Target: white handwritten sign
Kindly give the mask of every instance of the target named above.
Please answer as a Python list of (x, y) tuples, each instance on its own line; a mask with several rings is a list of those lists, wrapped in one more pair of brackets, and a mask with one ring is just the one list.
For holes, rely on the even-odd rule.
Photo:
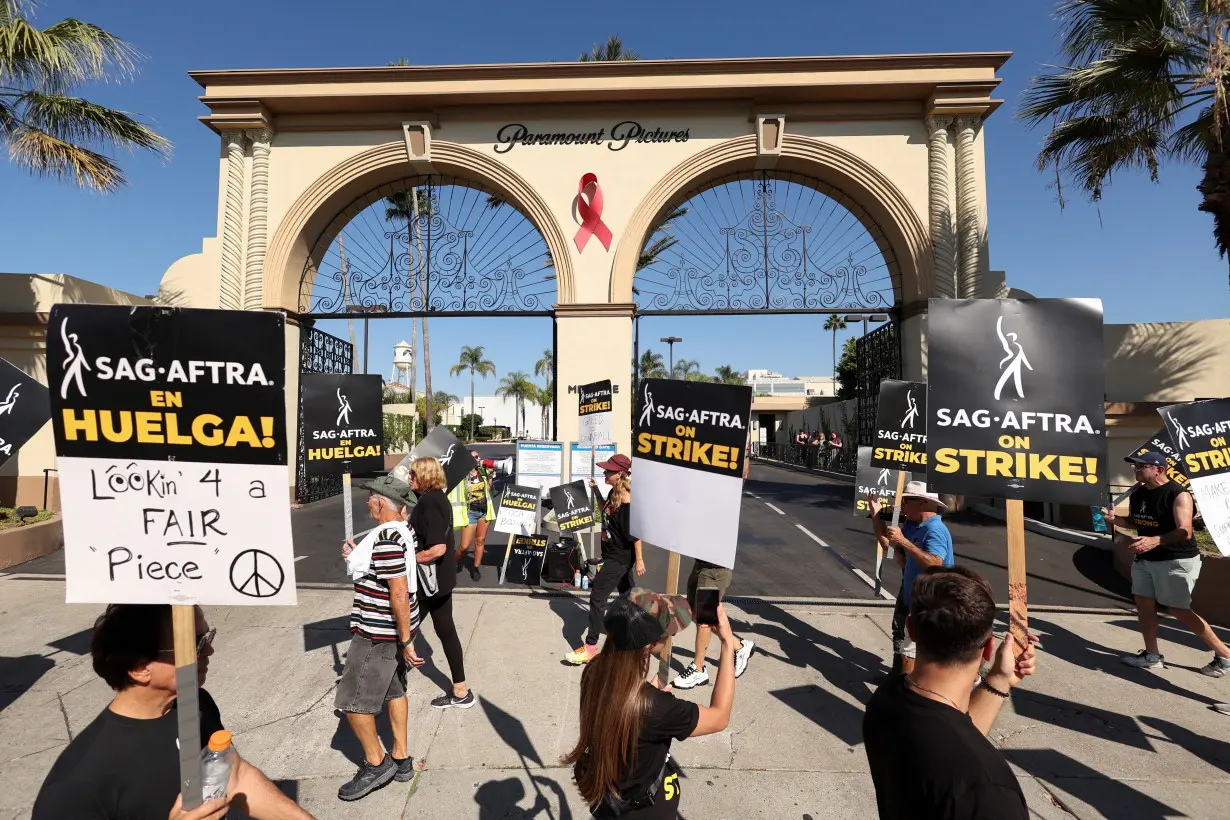
[(1222, 555), (1230, 558), (1230, 472), (1191, 479), (1191, 488), (1206, 528)]
[(267, 465), (61, 457), (58, 461), (64, 516), (67, 603), (114, 603), (242, 605), (295, 605), (296, 598), (289, 504), (285, 494), (290, 479), (286, 465)]

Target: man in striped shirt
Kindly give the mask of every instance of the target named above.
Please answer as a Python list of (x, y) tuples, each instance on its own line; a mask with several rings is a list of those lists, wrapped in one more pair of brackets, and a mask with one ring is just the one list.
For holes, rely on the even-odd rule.
[[(368, 513), (377, 523), (368, 571), (355, 579), (350, 628), (353, 637), (347, 653), (345, 670), (337, 688), (335, 706), (344, 712), (365, 753), (356, 775), (339, 789), (338, 797), (345, 801), (358, 800), (392, 780), (404, 782), (414, 778), (413, 760), (408, 753), (406, 680), (407, 664), (418, 666), (423, 663), (412, 647), (418, 627), (414, 595), (413, 563), (407, 569), (407, 553), (413, 554), (413, 544), (406, 541), (404, 526), (391, 526), (401, 521), (401, 500), (372, 491), (367, 500)], [(391, 755), (386, 754), (377, 733), (375, 717), (387, 703), (394, 739)], [(344, 558), (357, 548), (352, 540), (343, 547)]]

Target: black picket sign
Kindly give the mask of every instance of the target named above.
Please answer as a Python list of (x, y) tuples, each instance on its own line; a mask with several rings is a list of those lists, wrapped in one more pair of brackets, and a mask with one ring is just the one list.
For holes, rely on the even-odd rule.
[(594, 525), (595, 518), (590, 496), (584, 481), (579, 480), (551, 488), (550, 493), (558, 527), (561, 532), (583, 529)]
[(303, 374), (303, 434), (305, 438), (305, 473), (310, 476), (335, 474), (343, 472), (358, 473), (384, 470), (383, 444), (382, 379), (379, 375)]
[(1148, 453), (1156, 453), (1162, 455), (1170, 466), (1167, 471), (1168, 477), (1186, 488), (1190, 483), (1187, 477), (1182, 471), (1181, 459), (1182, 455), (1172, 442), (1170, 437), (1164, 427), (1133, 451), (1132, 455), (1136, 456)]
[(1189, 480), (1230, 473), (1230, 399), (1214, 399), (1164, 407), (1158, 411), (1165, 423), (1170, 440), (1182, 456), (1181, 468)]
[(925, 383), (890, 380), (881, 381), (877, 410), (877, 427), (870, 459), (871, 467), (923, 472), (927, 462), (927, 428), (926, 401), (927, 387)]
[(23, 371), (4, 359), (0, 359), (0, 467), (17, 452), (20, 447), (36, 434), (50, 418), (49, 392), (47, 388), (29, 376)]
[(507, 558), (501, 583), (527, 584), (533, 586), (540, 586), (542, 569), (548, 543), (547, 536), (527, 535), (515, 537)]
[[(854, 516), (865, 518), (869, 516), (870, 510), (867, 499), (869, 495), (875, 498), (886, 508), (891, 509), (895, 503), (898, 480), (898, 470), (890, 467), (871, 467), (872, 447), (859, 447), (857, 455), (857, 469), (855, 479), (854, 502)], [(921, 478), (906, 471), (906, 483)]]
[(446, 478), (446, 490), (450, 491), (459, 483), (466, 478), (471, 471), (477, 467), (477, 462), (456, 436), (445, 426), (439, 425), (413, 448), (406, 461), (424, 457), (436, 458), (440, 463)]
[(638, 458), (670, 465), (741, 478), (748, 431), (747, 427), (752, 395), (751, 387), (664, 379), (647, 379), (641, 382), (638, 398), (637, 421), (634, 432), (634, 455)]

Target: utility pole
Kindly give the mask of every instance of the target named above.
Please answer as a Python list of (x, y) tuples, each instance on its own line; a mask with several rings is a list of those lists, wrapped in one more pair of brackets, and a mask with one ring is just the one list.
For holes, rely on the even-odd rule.
[(681, 337), (671, 336), (660, 338), (661, 342), (668, 344), (669, 352), (669, 373), (670, 377), (674, 378), (673, 361), (673, 344), (684, 341)]

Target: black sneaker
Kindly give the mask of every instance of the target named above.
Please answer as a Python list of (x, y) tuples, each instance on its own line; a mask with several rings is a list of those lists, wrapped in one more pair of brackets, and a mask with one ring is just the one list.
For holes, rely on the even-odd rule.
[(469, 573), (472, 580), (476, 582), (481, 581), (481, 572), (479, 567), (475, 566), (471, 568)]
[(349, 802), (358, 800), (387, 784), (397, 775), (398, 767), (394, 762), (391, 757), (386, 754), (380, 766), (373, 766), (365, 760), (361, 761), (356, 775), (339, 789), (338, 795), (339, 799)]
[(413, 779), (416, 773), (414, 765), (414, 758), (410, 756), (400, 761), (395, 758), (391, 758), (396, 766), (396, 772), (393, 779), (398, 782), (407, 782)]
[(467, 709), (472, 707), (477, 703), (472, 690), (467, 692), (466, 696), (462, 698), (458, 698), (450, 693), (436, 698), (431, 701), (431, 706), (438, 709), (457, 708)]

